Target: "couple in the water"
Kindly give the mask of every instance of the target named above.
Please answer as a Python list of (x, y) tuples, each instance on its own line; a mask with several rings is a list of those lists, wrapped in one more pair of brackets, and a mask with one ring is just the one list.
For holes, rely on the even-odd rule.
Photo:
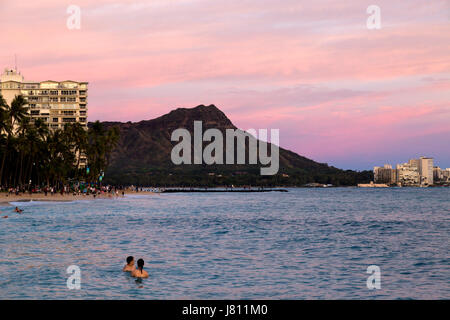
[(148, 278), (149, 276), (148, 272), (143, 269), (144, 265), (144, 260), (140, 258), (137, 262), (137, 268), (135, 267), (133, 255), (126, 258), (127, 263), (122, 270), (125, 272), (130, 272), (132, 277), (141, 278)]

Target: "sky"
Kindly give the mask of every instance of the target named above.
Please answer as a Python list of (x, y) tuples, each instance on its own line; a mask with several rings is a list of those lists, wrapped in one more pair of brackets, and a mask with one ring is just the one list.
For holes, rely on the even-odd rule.
[[(365, 0), (344, 1), (330, 0), (202, 0), (96, 1), (74, 0), (0, 1), (0, 68), (14, 67), (14, 54), (17, 54), (18, 68), (28, 81), (72, 80), (89, 82), (88, 120), (138, 121), (152, 119), (179, 107), (189, 108), (202, 104), (215, 104), (241, 129), (280, 129), (280, 146), (315, 160), (345, 169), (365, 170), (387, 163), (394, 165), (422, 155), (434, 157), (435, 164), (443, 168), (450, 167), (450, 0), (405, 1)], [(366, 22), (374, 13), (366, 11), (371, 4), (380, 7), (380, 29), (369, 29)], [(80, 29), (73, 28), (73, 13), (67, 11), (70, 4), (80, 7)]]

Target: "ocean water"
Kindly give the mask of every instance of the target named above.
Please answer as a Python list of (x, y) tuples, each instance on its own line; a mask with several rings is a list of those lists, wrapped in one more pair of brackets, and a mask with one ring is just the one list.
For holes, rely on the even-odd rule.
[[(0, 207), (2, 215), (9, 214), (9, 219), (0, 219), (0, 299), (450, 299), (450, 188), (398, 188), (386, 189), (344, 188), (320, 189), (289, 189), (289, 193), (196, 193), (129, 196), (125, 198), (68, 202), (39, 202), (17, 203), (25, 212), (21, 215), (13, 213), (11, 207)], [(121, 270), (128, 255), (143, 259), (150, 278), (138, 283)], [(66, 271), (69, 265), (78, 265), (81, 271), (81, 290), (69, 290), (66, 284), (69, 275)], [(369, 290), (366, 286), (368, 265), (378, 265), (381, 271), (381, 288)]]

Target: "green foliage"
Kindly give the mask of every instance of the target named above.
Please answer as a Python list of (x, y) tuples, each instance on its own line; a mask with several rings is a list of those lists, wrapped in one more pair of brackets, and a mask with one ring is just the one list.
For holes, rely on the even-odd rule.
[(260, 186), (269, 187), (282, 186), (301, 187), (308, 183), (332, 184), (334, 186), (354, 186), (360, 183), (367, 183), (373, 179), (373, 175), (372, 171), (366, 171), (358, 172), (350, 170), (346, 171), (335, 169), (331, 169), (327, 172), (312, 170), (284, 169), (277, 174), (272, 176), (261, 176), (258, 169), (244, 169), (229, 168), (218, 169), (213, 167), (206, 169), (200, 166), (182, 166), (173, 169), (159, 168), (155, 167), (151, 168), (135, 170), (120, 170), (111, 168), (107, 173), (106, 183), (117, 184), (162, 187), (201, 187), (232, 186)]

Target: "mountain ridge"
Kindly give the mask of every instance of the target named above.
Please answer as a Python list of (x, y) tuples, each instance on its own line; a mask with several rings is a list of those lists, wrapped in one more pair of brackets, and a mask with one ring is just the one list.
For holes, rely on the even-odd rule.
[(162, 186), (187, 186), (244, 185), (272, 185), (299, 186), (309, 182), (328, 183), (336, 185), (354, 185), (360, 182), (368, 182), (371, 178), (371, 173), (337, 169), (324, 163), (319, 163), (281, 147), (279, 149), (279, 158), (280, 168), (278, 174), (273, 176), (259, 176), (260, 165), (185, 165), (175, 166), (171, 161), (170, 156), (173, 146), (178, 143), (170, 140), (171, 134), (175, 129), (184, 128), (193, 134), (194, 121), (202, 121), (203, 130), (216, 128), (223, 132), (227, 129), (238, 129), (224, 113), (214, 105), (199, 105), (193, 108), (177, 108), (168, 113), (153, 119), (134, 122), (105, 121), (101, 123), (107, 128), (117, 126), (120, 132), (120, 138), (117, 148), (112, 152), (110, 163), (105, 175), (105, 181), (117, 184), (131, 184)]

